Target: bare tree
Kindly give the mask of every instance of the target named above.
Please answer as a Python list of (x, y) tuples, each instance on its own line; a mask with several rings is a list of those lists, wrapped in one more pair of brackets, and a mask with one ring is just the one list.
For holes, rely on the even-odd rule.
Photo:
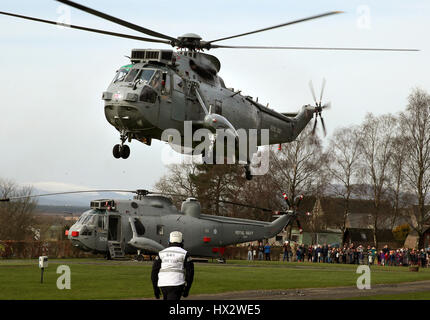
[[(34, 224), (34, 212), (36, 205), (36, 201), (29, 198), (23, 198), (23, 199), (0, 203), (0, 240), (16, 240), (33, 239), (33, 233), (32, 228)], [(2, 198), (19, 197), (26, 197), (32, 194), (32, 187), (26, 187), (20, 188), (13, 182), (0, 179), (0, 195)]]
[[(240, 190), (236, 195), (235, 201), (241, 203), (260, 208), (266, 208), (274, 211), (282, 209), (284, 206), (284, 201), (282, 197), (282, 193), (274, 187), (273, 176), (267, 173), (266, 175), (254, 176), (252, 180), (245, 182)], [(240, 217), (244, 218), (268, 221), (273, 220), (273, 212), (264, 211), (257, 209), (252, 209), (248, 207), (231, 206), (231, 209), (235, 217)]]
[(404, 208), (412, 203), (409, 194), (405, 192), (405, 185), (404, 168), (406, 160), (405, 154), (407, 151), (408, 145), (407, 147), (408, 142), (405, 138), (400, 126), (398, 122), (396, 129), (396, 136), (392, 142), (392, 153), (388, 168), (391, 178), (391, 182), (388, 188), (388, 197), (392, 207), (391, 224), (390, 222), (391, 229), (395, 228), (397, 222), (402, 214)]
[(275, 188), (281, 193), (285, 191), (292, 200), (301, 193), (312, 194), (317, 193), (317, 189), (323, 187), (321, 176), (321, 170), (326, 160), (320, 140), (317, 136), (312, 135), (311, 127), (306, 127), (295, 141), (289, 143), (282, 146), (281, 150), (276, 151), (271, 148), (270, 155), (270, 159), (269, 172), (272, 177)]
[[(190, 163), (171, 164), (168, 167), (169, 172), (160, 179), (155, 185), (155, 189), (160, 192), (172, 194), (187, 195), (191, 197), (197, 197), (197, 187), (195, 181), (193, 181), (192, 176), (196, 174), (197, 170), (197, 164), (193, 162)], [(175, 205), (180, 207), (181, 201), (184, 199), (180, 196), (173, 196), (172, 198)]]
[(404, 172), (406, 182), (410, 191), (416, 195), (417, 210), (412, 213), (415, 217), (416, 223), (410, 224), (419, 236), (419, 247), (422, 248), (424, 244), (423, 235), (425, 231), (425, 223), (427, 210), (426, 205), (428, 202), (428, 194), (430, 186), (430, 95), (422, 89), (414, 89), (408, 99), (408, 105), (405, 112), (400, 114), (400, 119), (403, 133), (408, 142), (406, 145)]
[(343, 198), (343, 214), (339, 221), (339, 227), (343, 233), (346, 231), (346, 225), (349, 212), (350, 200), (355, 190), (355, 186), (358, 180), (359, 170), (360, 165), (359, 128), (354, 126), (350, 127), (337, 129), (330, 140), (327, 154), (329, 158), (327, 164), (327, 169), (332, 177), (332, 192), (335, 196)]
[[(270, 152), (270, 163), (269, 168), (272, 184), (272, 192), (276, 191), (280, 195), (285, 192), (293, 203), (295, 198), (301, 194), (308, 196), (320, 193), (325, 186), (322, 172), (326, 160), (326, 156), (323, 151), (321, 141), (318, 136), (312, 134), (312, 129), (309, 125), (302, 132), (295, 141), (282, 146), (281, 150), (276, 151), (272, 149)], [(288, 228), (288, 238), (291, 238), (292, 224)], [(316, 227), (321, 227), (321, 224)], [(313, 233), (315, 228), (312, 228)]]
[(376, 117), (372, 114), (367, 114), (364, 122), (361, 127), (360, 138), (360, 150), (362, 154), (363, 162), (363, 174), (362, 178), (365, 185), (370, 186), (372, 194), (371, 196), (373, 203), (372, 221), (374, 237), (374, 243), (376, 247), (378, 243), (377, 235), (380, 222), (388, 213), (382, 214), (381, 209), (384, 198), (390, 179), (388, 174), (389, 170), (389, 166), (393, 150), (393, 140), (396, 134), (396, 118), (389, 114)]
[(239, 165), (218, 164), (214, 165), (203, 164), (198, 166), (198, 171), (193, 175), (191, 177), (195, 184), (197, 189), (197, 193), (203, 208), (207, 210), (205, 212), (216, 215), (229, 215), (233, 213), (225, 207), (221, 200), (235, 202), (239, 200), (241, 191), (245, 183), (245, 179), (243, 175), (243, 168)]
[(227, 215), (233, 212), (228, 206), (224, 206), (221, 200), (235, 202), (240, 198), (240, 194), (239, 190), (244, 186), (243, 168), (238, 165), (231, 165), (221, 164), (211, 165), (191, 163), (191, 164), (184, 163), (169, 166), (169, 173), (160, 179), (155, 186), (156, 190), (164, 193), (179, 194), (178, 196), (172, 196), (175, 205), (179, 208), (184, 197), (180, 195), (184, 195), (198, 198), (205, 213), (219, 215)]

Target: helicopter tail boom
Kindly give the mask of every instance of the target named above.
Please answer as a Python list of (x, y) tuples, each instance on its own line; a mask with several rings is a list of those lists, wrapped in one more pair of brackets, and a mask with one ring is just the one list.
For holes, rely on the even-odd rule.
[(295, 214), (291, 212), (284, 214), (265, 227), (266, 238), (270, 238), (276, 235), (284, 228), (290, 224), (295, 218)]
[(294, 141), (297, 137), (303, 130), (311, 120), (312, 119), (315, 112), (315, 111), (314, 107), (308, 105), (304, 105), (301, 110), (293, 119), (294, 123), (295, 123), (293, 131), (293, 134), (290, 141)]

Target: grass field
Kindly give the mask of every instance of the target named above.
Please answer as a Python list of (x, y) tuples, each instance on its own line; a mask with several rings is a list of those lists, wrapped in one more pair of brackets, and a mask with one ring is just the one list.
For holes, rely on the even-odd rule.
[[(150, 276), (152, 264), (148, 262), (120, 261), (107, 261), (100, 259), (76, 259), (50, 260), (44, 275), (44, 283), (40, 284), (40, 272), (37, 259), (31, 260), (0, 260), (0, 299), (119, 299), (152, 298), (153, 294)], [(286, 263), (275, 261), (229, 261), (224, 265), (213, 263), (196, 263), (194, 283), (190, 295), (203, 294), (210, 294), (234, 291), (328, 287), (345, 286), (354, 286), (359, 276), (356, 272), (357, 265), (342, 265), (303, 263)], [(408, 282), (423, 280), (430, 280), (430, 269), (422, 269), (418, 272), (409, 272), (407, 267), (384, 267), (372, 266), (371, 271), (371, 280), (373, 284)], [(56, 285), (57, 279), (60, 275), (56, 272), (58, 265), (68, 265), (71, 270), (71, 290), (59, 290)], [(371, 298), (395, 299), (413, 298), (410, 294), (382, 297), (377, 295)], [(430, 299), (430, 292), (416, 293), (415, 298)]]

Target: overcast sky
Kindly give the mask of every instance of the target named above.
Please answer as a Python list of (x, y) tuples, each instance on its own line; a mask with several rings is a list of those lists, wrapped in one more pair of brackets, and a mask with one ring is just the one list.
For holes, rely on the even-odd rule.
[[(221, 44), (242, 45), (415, 48), (421, 52), (363, 52), (244, 50), (220, 49), (209, 51), (220, 59), (222, 67), (220, 73), (228, 87), (242, 90), (243, 94), (259, 97), (259, 101), (280, 112), (295, 112), (304, 104), (313, 103), (307, 83), (312, 79), (317, 92), (324, 76), (327, 81), (324, 101), (332, 101), (332, 109), (323, 114), (330, 134), (338, 127), (359, 124), (367, 113), (381, 114), (389, 112), (396, 113), (405, 109), (408, 95), (415, 86), (430, 91), (430, 48), (428, 34), (430, 27), (430, 1), (328, 1), (262, 1), (208, 1), (76, 0), (82, 4), (174, 37), (190, 32), (196, 33), (209, 40), (253, 30), (333, 10), (341, 10), (345, 13), (245, 37), (225, 41)], [(53, 192), (93, 188), (150, 189), (167, 170), (160, 158), (165, 144), (155, 140), (151, 148), (134, 140), (131, 144), (131, 157), (126, 160), (112, 158), (112, 146), (119, 142), (119, 134), (105, 119), (101, 97), (112, 79), (118, 67), (129, 62), (125, 57), (134, 48), (168, 48), (164, 46), (67, 29), (0, 15), (0, 86), (1, 90), (0, 111), (0, 178), (9, 179), (21, 184), (30, 184), (40, 189)], [(68, 13), (61, 4), (51, 0), (1, 0), (0, 10), (57, 21)], [(132, 34), (138, 33), (74, 9), (70, 9), (70, 23), (85, 26)]]

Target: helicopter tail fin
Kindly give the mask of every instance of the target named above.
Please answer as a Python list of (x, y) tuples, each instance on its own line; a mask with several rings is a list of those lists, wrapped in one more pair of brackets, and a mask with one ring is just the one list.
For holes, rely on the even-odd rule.
[(314, 108), (308, 105), (304, 105), (306, 106), (303, 106), (300, 112), (296, 114), (293, 120), (295, 122), (293, 138), (292, 141), (294, 141), (297, 137), (307, 125), (313, 117), (314, 113)]

